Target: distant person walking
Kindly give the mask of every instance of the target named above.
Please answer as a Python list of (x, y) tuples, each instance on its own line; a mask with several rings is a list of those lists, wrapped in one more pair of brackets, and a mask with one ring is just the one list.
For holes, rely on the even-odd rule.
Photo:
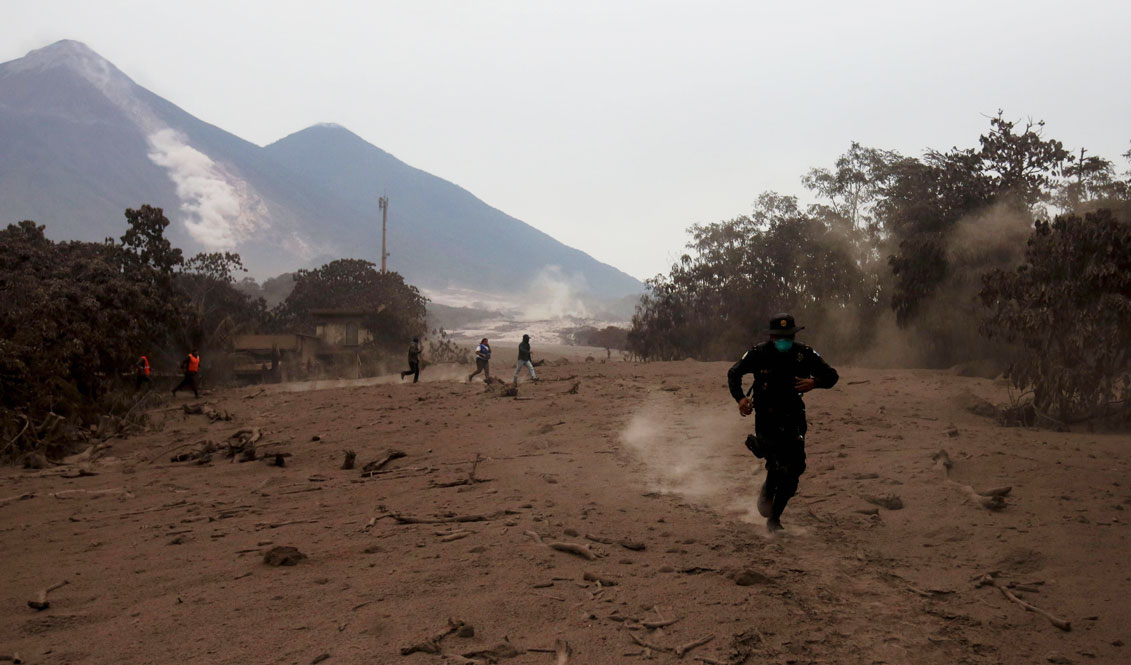
[(180, 389), (191, 388), (195, 397), (199, 398), (198, 385), (198, 375), (200, 363), (200, 359), (197, 348), (193, 348), (192, 350), (181, 363), (181, 368), (184, 373), (184, 377), (181, 383), (172, 390), (174, 397)]
[(537, 377), (535, 373), (531, 357), (530, 335), (524, 333), (522, 341), (518, 347), (518, 355), (514, 373), (513, 383), (517, 386), (520, 370), (525, 367), (529, 372), (532, 381), (538, 381)]
[(135, 391), (140, 389), (144, 386), (148, 386), (151, 382), (150, 375), (151, 369), (147, 356), (141, 355), (135, 367)]
[[(756, 457), (765, 459), (766, 477), (759, 494), (757, 509), (762, 516), (767, 518), (767, 528), (773, 535), (784, 530), (780, 518), (789, 500), (796, 493), (800, 477), (805, 469), (805, 437), (807, 425), (803, 394), (815, 388), (832, 388), (839, 379), (837, 371), (831, 367), (811, 348), (794, 340), (796, 333), (804, 328), (796, 327), (793, 315), (782, 313), (771, 319), (768, 330), (769, 340), (751, 348), (728, 371), (728, 387), (743, 417), (756, 411), (755, 434), (747, 437), (746, 445)], [(747, 396), (743, 394), (742, 377), (753, 373), (753, 383)]]
[(482, 371), (485, 376), (485, 382), (490, 382), (489, 362), (491, 355), (491, 350), (487, 338), (483, 338), (476, 349), (476, 371), (468, 376), (468, 382)]
[(407, 375), (413, 375), (414, 379), (413, 383), (417, 383), (419, 379), (420, 367), (420, 357), (422, 353), (422, 347), (418, 337), (414, 337), (408, 349), (408, 359), (409, 369), (400, 373), (402, 382)]

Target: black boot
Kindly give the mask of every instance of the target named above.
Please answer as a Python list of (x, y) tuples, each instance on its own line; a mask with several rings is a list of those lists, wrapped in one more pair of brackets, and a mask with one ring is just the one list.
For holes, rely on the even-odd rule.
[(778, 517), (769, 517), (766, 523), (767, 529), (771, 535), (776, 535), (785, 531)]
[(757, 501), (757, 510), (762, 517), (769, 517), (772, 515), (773, 491), (768, 474), (762, 486)]

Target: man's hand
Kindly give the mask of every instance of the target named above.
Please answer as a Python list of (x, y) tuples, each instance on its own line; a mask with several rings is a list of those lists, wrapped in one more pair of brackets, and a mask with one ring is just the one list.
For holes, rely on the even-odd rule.
[(751, 397), (744, 397), (738, 402), (738, 406), (740, 414), (743, 418), (749, 415), (753, 412), (753, 403)]
[(805, 393), (815, 388), (815, 380), (811, 378), (803, 378), (795, 377), (795, 389), (801, 393)]

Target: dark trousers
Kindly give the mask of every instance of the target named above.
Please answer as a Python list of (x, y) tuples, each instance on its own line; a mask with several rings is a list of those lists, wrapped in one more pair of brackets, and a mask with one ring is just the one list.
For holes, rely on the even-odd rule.
[(190, 388), (193, 392), (195, 397), (199, 397), (199, 394), (197, 386), (197, 372), (185, 372), (182, 382), (176, 387), (172, 391), (174, 395), (180, 390)]
[(469, 380), (481, 372), (485, 373), (485, 379), (489, 381), (490, 377), (489, 368), (489, 361), (481, 358), (476, 358), (476, 371), (468, 376)]
[(763, 491), (772, 502), (772, 518), (779, 519), (790, 499), (796, 494), (800, 477), (806, 469), (805, 440), (807, 425), (804, 412), (798, 414), (784, 414), (773, 416), (757, 416), (755, 441), (747, 444), (755, 455), (764, 458), (767, 473)]
[(135, 390), (141, 390), (143, 386), (147, 386), (151, 383), (151, 379), (147, 374), (141, 373), (137, 373), (135, 377)]
[(401, 372), (401, 376), (402, 380), (408, 375), (414, 375), (414, 383), (418, 382), (420, 369), (419, 368), (419, 361), (415, 361), (409, 360), (409, 370)]

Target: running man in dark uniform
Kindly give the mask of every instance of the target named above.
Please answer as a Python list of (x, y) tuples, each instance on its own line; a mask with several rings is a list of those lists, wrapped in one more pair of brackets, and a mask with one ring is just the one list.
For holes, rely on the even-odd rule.
[[(781, 516), (789, 500), (796, 492), (800, 477), (806, 468), (804, 444), (807, 426), (803, 394), (815, 388), (832, 388), (840, 377), (813, 349), (794, 340), (795, 333), (803, 329), (796, 326), (792, 314), (779, 314), (770, 321), (768, 341), (753, 347), (728, 370), (728, 387), (743, 417), (755, 412), (755, 434), (747, 437), (746, 445), (756, 457), (764, 458), (766, 463), (766, 479), (760, 491), (757, 507), (761, 515), (767, 518), (767, 528), (772, 534), (782, 531)], [(742, 379), (746, 374), (753, 374), (753, 383), (747, 396), (743, 394)]]

